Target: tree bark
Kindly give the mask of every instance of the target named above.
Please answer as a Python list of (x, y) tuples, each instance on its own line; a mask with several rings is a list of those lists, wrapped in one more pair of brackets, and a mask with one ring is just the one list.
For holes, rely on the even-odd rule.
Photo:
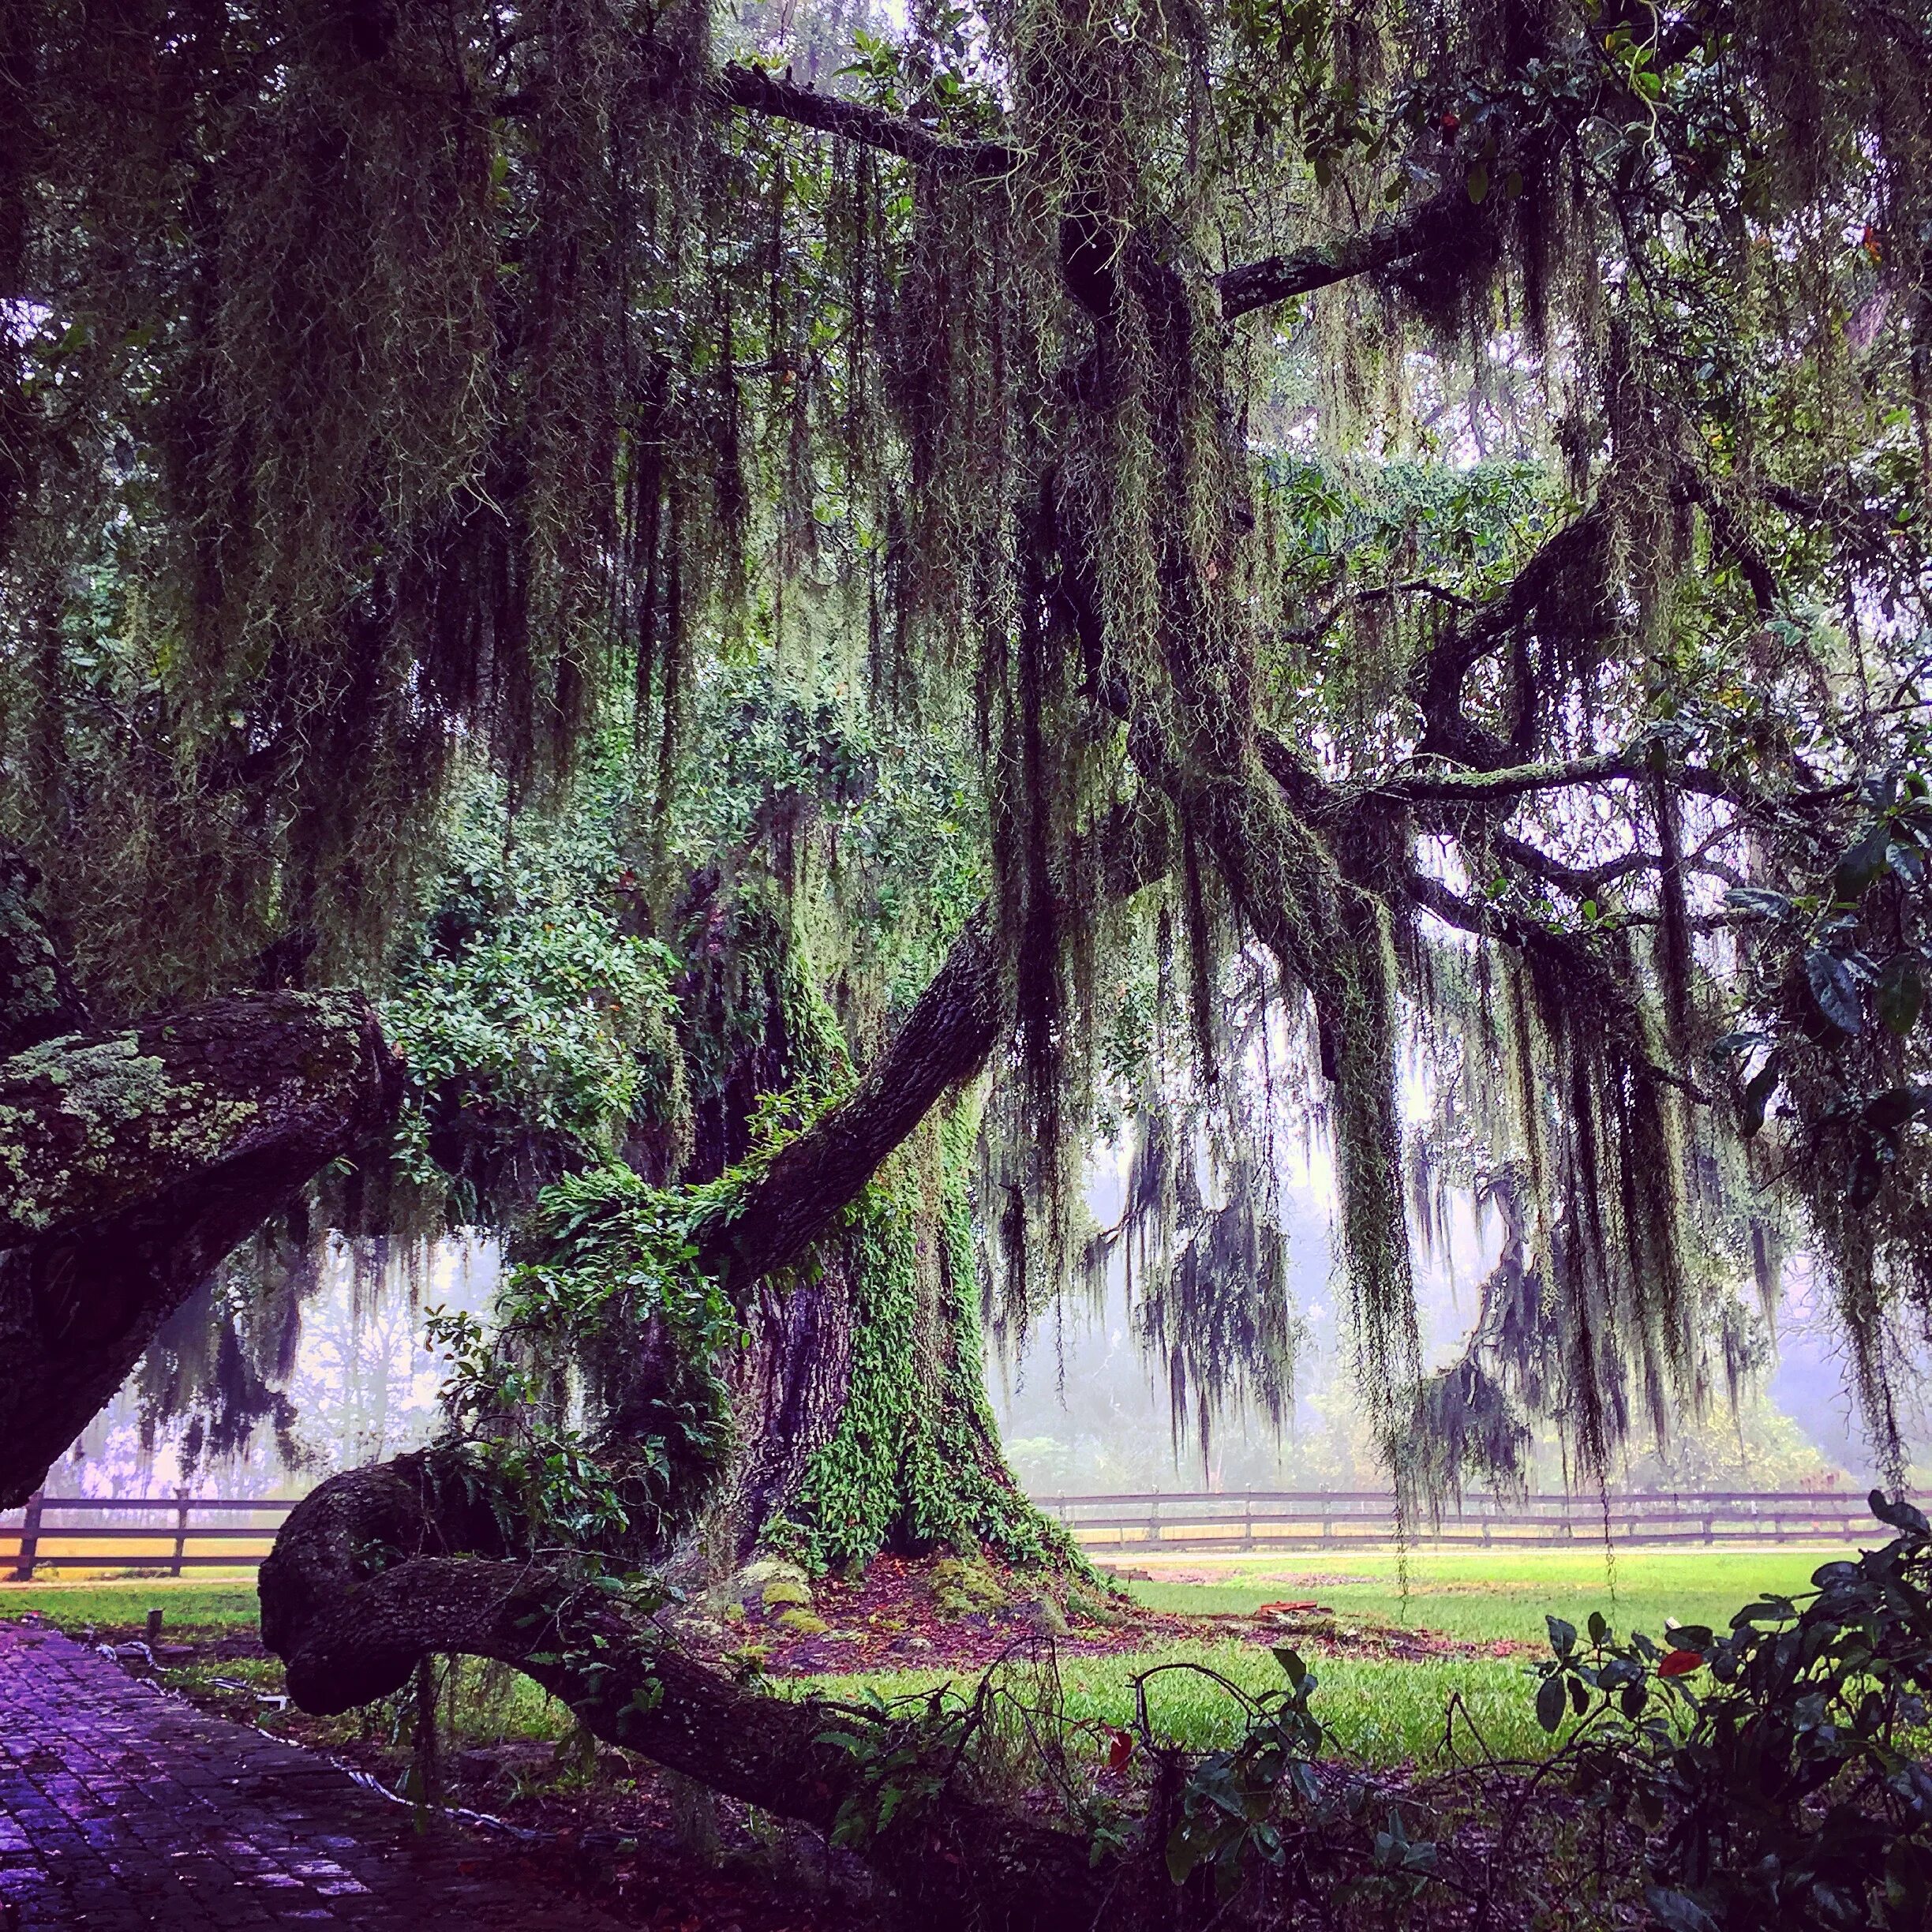
[[(890, 1043), (852, 1094), (808, 1132), (786, 1147), (753, 1185), (733, 1219), (716, 1224), (701, 1241), (701, 1259), (736, 1291), (747, 1292), (760, 1278), (795, 1263), (858, 1195), (888, 1156), (905, 1141), (944, 1096), (977, 1078), (1011, 1024), (1009, 962), (1003, 957), (990, 908), (983, 904), (969, 916), (943, 963)], [(1122, 900), (1165, 875), (1172, 862), (1170, 830), (1162, 814), (1144, 805), (1116, 810), (1095, 831), (1108, 897)]]
[(360, 994), (279, 993), (226, 998), (125, 1031), (47, 1038), (0, 1063), (0, 1505), (22, 1500), (127, 1376), (159, 1326), (219, 1261), (330, 1160), (348, 1152), (391, 1116), (399, 1095), (399, 1069)]
[(904, 1142), (945, 1095), (978, 1077), (1003, 1029), (1005, 1010), (1001, 963), (985, 908), (972, 915), (944, 962), (886, 1049), (852, 1094), (814, 1128), (784, 1148), (752, 1185), (738, 1215), (715, 1226), (700, 1245), (702, 1263), (734, 1290), (746, 1290), (766, 1275), (795, 1262), (860, 1192), (888, 1156)]
[(861, 1562), (882, 1548), (909, 1555), (989, 1548), (1016, 1563), (1057, 1557), (1061, 1545), (1020, 1488), (1005, 1461), (984, 1387), (977, 1280), (964, 1174), (943, 1173), (888, 1186), (867, 1200), (856, 1225), (821, 1239), (813, 1267), (782, 1286), (767, 1277), (745, 1309), (750, 1343), (727, 1368), (734, 1443), (695, 1547), (706, 1571), (735, 1567), (759, 1548), (792, 1549), (818, 1563)]

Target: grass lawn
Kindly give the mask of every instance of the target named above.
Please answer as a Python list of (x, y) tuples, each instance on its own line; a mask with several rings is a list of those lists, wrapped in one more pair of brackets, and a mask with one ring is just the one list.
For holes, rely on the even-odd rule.
[[(1405, 1601), (1394, 1554), (1350, 1552), (1344, 1562), (1278, 1556), (1240, 1559), (1178, 1556), (1157, 1568), (1136, 1555), (1131, 1562), (1155, 1571), (1155, 1581), (1129, 1582), (1132, 1594), (1152, 1608), (1185, 1612), (1251, 1612), (1264, 1601), (1313, 1598), (1333, 1608), (1343, 1623), (1407, 1624), (1442, 1631), (1466, 1642), (1546, 1642), (1546, 1613), (1582, 1626), (1591, 1609), (1601, 1609), (1619, 1631), (1638, 1627), (1661, 1638), (1666, 1619), (1726, 1627), (1734, 1611), (1765, 1593), (1801, 1593), (1818, 1566), (1850, 1551), (1771, 1548), (1760, 1550), (1623, 1551), (1608, 1568), (1603, 1551), (1419, 1552), (1410, 1556)], [(1491, 1750), (1506, 1757), (1541, 1756), (1548, 1743), (1534, 1720), (1526, 1658), (1448, 1658), (1407, 1662), (1333, 1656), (1312, 1661), (1321, 1680), (1314, 1705), (1346, 1747), (1377, 1765), (1432, 1758), (1442, 1750), (1451, 1697), (1460, 1694), (1455, 1749), (1472, 1752), (1464, 1721), (1473, 1721)], [(1130, 1657), (1066, 1659), (1062, 1669), (1070, 1715), (1121, 1725), (1133, 1714), (1132, 1677), (1160, 1661), (1203, 1662), (1252, 1691), (1279, 1685), (1278, 1666), (1264, 1649), (1230, 1644), (1183, 1646)], [(1198, 1749), (1226, 1739), (1236, 1719), (1227, 1694), (1193, 1672), (1168, 1672), (1150, 1687), (1150, 1715), (1178, 1742)], [(887, 1695), (930, 1688), (942, 1674), (923, 1672), (825, 1682), (832, 1695), (852, 1697), (866, 1681)]]
[[(1541, 1756), (1548, 1743), (1533, 1720), (1530, 1685), (1518, 1661), (1485, 1658), (1398, 1661), (1319, 1656), (1304, 1645), (1319, 1680), (1314, 1706), (1347, 1750), (1378, 1765), (1434, 1757), (1442, 1746), (1451, 1697), (1461, 1694), (1455, 1746), (1460, 1754), (1479, 1755), (1465, 1727), (1473, 1719), (1490, 1750), (1503, 1757)], [(1140, 1653), (1064, 1658), (1061, 1669), (1069, 1717), (1124, 1727), (1133, 1717), (1133, 1677), (1160, 1664), (1203, 1664), (1252, 1693), (1277, 1690), (1282, 1683), (1279, 1667), (1267, 1649), (1232, 1642), (1219, 1645), (1183, 1644)], [(1241, 1728), (1239, 1708), (1222, 1687), (1193, 1671), (1170, 1671), (1148, 1686), (1149, 1713), (1157, 1730), (1182, 1746), (1200, 1750), (1229, 1742)], [(867, 1684), (886, 1697), (925, 1691), (949, 1678), (964, 1690), (971, 1681), (958, 1674), (927, 1671), (814, 1680), (814, 1687), (837, 1698), (855, 1699)]]
[(1126, 1586), (1139, 1600), (1160, 1609), (1248, 1612), (1266, 1601), (1315, 1598), (1346, 1617), (1425, 1627), (1470, 1642), (1511, 1638), (1542, 1642), (1547, 1613), (1582, 1626), (1591, 1609), (1601, 1609), (1615, 1627), (1661, 1635), (1665, 1618), (1724, 1628), (1735, 1610), (1767, 1592), (1790, 1594), (1804, 1590), (1820, 1564), (1855, 1553), (1848, 1548), (1765, 1547), (1759, 1549), (1624, 1550), (1608, 1564), (1603, 1550), (1420, 1551), (1407, 1559), (1409, 1597), (1402, 1596), (1394, 1553), (1357, 1552), (1230, 1559), (1178, 1556), (1158, 1565), (1136, 1555), (1125, 1563), (1153, 1571), (1155, 1581)]
[[(1608, 1574), (1602, 1551), (1420, 1552), (1410, 1558), (1406, 1601), (1393, 1555), (1351, 1552), (1343, 1559), (1178, 1557), (1129, 1589), (1150, 1607), (1186, 1612), (1249, 1612), (1269, 1600), (1316, 1598), (1346, 1623), (1408, 1623), (1471, 1642), (1544, 1642), (1546, 1612), (1582, 1626), (1591, 1608), (1601, 1608), (1620, 1631), (1638, 1627), (1661, 1637), (1666, 1619), (1724, 1627), (1734, 1610), (1765, 1592), (1799, 1593), (1836, 1550), (1769, 1548), (1689, 1552), (1638, 1550), (1621, 1552)], [(1547, 1746), (1533, 1717), (1525, 1657), (1454, 1657), (1400, 1662), (1339, 1655), (1312, 1659), (1321, 1679), (1316, 1706), (1346, 1747), (1376, 1764), (1432, 1758), (1441, 1748), (1452, 1694), (1492, 1750), (1503, 1756), (1535, 1756)], [(32, 1608), (67, 1631), (138, 1626), (151, 1605), (163, 1608), (166, 1635), (189, 1640), (253, 1628), (257, 1608), (252, 1578), (224, 1581), (165, 1579), (0, 1586), (0, 1617)], [(1132, 1716), (1132, 1677), (1160, 1662), (1196, 1661), (1253, 1690), (1279, 1683), (1279, 1667), (1264, 1649), (1234, 1642), (1183, 1645), (1126, 1657), (1068, 1657), (1062, 1670), (1070, 1716), (1118, 1725)], [(1195, 1672), (1166, 1672), (1149, 1688), (1155, 1722), (1178, 1743), (1200, 1748), (1227, 1739), (1238, 1721), (1227, 1694)], [(459, 1723), (470, 1735), (556, 1735), (567, 1725), (563, 1711), (522, 1683)], [(832, 1695), (852, 1697), (867, 1683), (886, 1695), (928, 1689), (949, 1673), (927, 1670), (814, 1681)], [(279, 1666), (214, 1667), (279, 1688)], [(1470, 1750), (1471, 1740), (1458, 1730), (1458, 1750)]]
[(150, 1607), (163, 1610), (164, 1638), (189, 1640), (255, 1629), (259, 1605), (253, 1572), (230, 1579), (148, 1578), (129, 1580), (39, 1581), (27, 1584), (0, 1583), (0, 1618), (17, 1618), (24, 1611), (38, 1612), (49, 1623), (76, 1636), (88, 1625), (117, 1631), (141, 1625)]

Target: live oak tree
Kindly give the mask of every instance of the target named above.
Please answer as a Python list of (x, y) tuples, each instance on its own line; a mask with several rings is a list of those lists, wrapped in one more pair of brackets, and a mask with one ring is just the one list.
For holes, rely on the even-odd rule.
[[(1277, 1113), (1310, 1109), (1335, 1149), (1339, 1244), (1362, 1385), (1399, 1485), (1419, 1502), (1514, 1467), (1530, 1421), (1554, 1419), (1583, 1476), (1606, 1476), (1634, 1420), (1697, 1404), (1748, 1351), (1743, 1284), (1774, 1302), (1780, 1256), (1801, 1245), (1829, 1281), (1874, 1440), (1896, 1455), (1896, 1391), (1932, 1305), (1926, 1199), (1924, 646), (1929, 20), (1923, 6), (1561, 4), (916, 8), (902, 41), (864, 38), (836, 92), (719, 52), (698, 6), (361, 4), (16, 9), (5, 46), (6, 660), (0, 806), (84, 996), (112, 1020), (239, 987), (365, 977), (438, 841), (452, 785), (483, 755), (521, 810), (567, 792), (587, 747), (625, 732), (641, 789), (637, 928), (665, 939), (716, 885), (683, 867), (676, 829), (720, 667), (806, 661), (849, 710), (967, 751), (987, 878), (922, 991), (869, 1022), (820, 1013), (841, 947), (781, 863), (764, 1001), (739, 1039), (780, 1043), (727, 1161), (574, 1166), (525, 1224), (523, 1288), (501, 1339), (455, 1335), (466, 1445), (318, 1491), (264, 1573), (265, 1625), (308, 1702), (376, 1695), (441, 1648), (526, 1663), (605, 1735), (815, 1821), (859, 1773), (783, 1717), (699, 1680), (532, 1548), (629, 1559), (698, 1518), (732, 1470), (732, 1376), (751, 1358), (821, 1376), (812, 1309), (882, 1292), (969, 1383), (967, 1177), (1009, 1320), (1125, 1249), (1178, 1391), (1279, 1398), (1293, 1344), (1268, 1191)], [(845, 1557), (884, 1533), (1024, 1536), (992, 1457), (972, 1496), (874, 1507), (910, 1415), (897, 1359), (898, 1404), (845, 1436), (853, 1539), (796, 1470), (734, 1530)], [(1423, 1372), (1410, 1252), (1455, 1188), (1494, 1201), (1507, 1236), (1463, 1357)], [(955, 1816), (1016, 1921), (1085, 1862), (978, 1810)], [(1077, 1162), (1097, 1121), (1135, 1136), (1129, 1222), (1094, 1236), (1080, 1222)], [(833, 1449), (862, 1383), (841, 1367), (812, 1447)], [(1406, 1128), (1398, 1077), (1414, 1054), (1429, 1117)]]

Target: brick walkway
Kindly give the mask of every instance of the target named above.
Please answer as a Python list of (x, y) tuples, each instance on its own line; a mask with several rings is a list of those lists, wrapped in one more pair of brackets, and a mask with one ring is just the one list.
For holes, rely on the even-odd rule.
[(0, 1929), (88, 1928), (90, 1932), (133, 1932), (133, 1928), (268, 1928), (299, 1923), (477, 1932), (616, 1932), (616, 1922), (563, 1896), (555, 1878), (526, 1866), (514, 1842), (450, 1825), (418, 1835), (410, 1810), (376, 1795), (313, 1754), (208, 1714), (129, 1679), (114, 1663), (54, 1632), (0, 1623)]

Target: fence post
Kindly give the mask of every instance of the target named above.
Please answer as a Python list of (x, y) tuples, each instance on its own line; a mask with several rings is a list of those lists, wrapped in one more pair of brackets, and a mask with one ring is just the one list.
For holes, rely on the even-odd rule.
[(1157, 1494), (1151, 1500), (1149, 1513), (1148, 1542), (1158, 1543), (1160, 1540), (1160, 1522), (1159, 1517), (1159, 1498)]
[(24, 1582), (32, 1581), (35, 1570), (39, 1535), (41, 1526), (45, 1498), (43, 1491), (36, 1490), (27, 1499), (16, 1564), (12, 1580)]
[(189, 1492), (185, 1486), (177, 1489), (176, 1534), (170, 1574), (178, 1578), (182, 1573), (182, 1559), (187, 1534), (189, 1512)]

